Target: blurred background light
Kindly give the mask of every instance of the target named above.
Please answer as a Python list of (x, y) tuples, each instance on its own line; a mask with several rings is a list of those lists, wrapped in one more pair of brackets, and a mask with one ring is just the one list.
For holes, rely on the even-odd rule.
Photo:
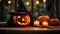
[(11, 0), (9, 0), (8, 3), (9, 4), (11, 4)]
[(29, 2), (26, 2), (27, 7), (29, 4)]

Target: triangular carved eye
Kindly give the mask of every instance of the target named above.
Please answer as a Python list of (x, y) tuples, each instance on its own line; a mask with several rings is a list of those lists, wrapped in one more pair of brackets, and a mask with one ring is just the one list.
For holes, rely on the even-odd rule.
[(17, 18), (21, 18), (19, 15)]

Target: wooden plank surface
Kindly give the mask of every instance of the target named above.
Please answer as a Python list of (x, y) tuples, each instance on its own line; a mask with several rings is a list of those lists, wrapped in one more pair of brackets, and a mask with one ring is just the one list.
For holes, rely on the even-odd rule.
[(56, 33), (60, 33), (59, 29), (60, 31), (60, 26), (50, 26), (53, 28), (46, 28), (34, 27), (0, 27), (0, 33), (13, 33), (18, 34), (16, 33), (23, 34), (44, 34), (49, 33), (47, 34)]
[(0, 27), (0, 33), (13, 33), (17, 34), (15, 33), (26, 34), (40, 34), (53, 33), (60, 33), (60, 26), (49, 26), (49, 28), (36, 27), (30, 27), (32, 26), (28, 27)]
[(49, 28), (45, 28), (35, 27), (19, 27), (21, 28), (17, 27), (8, 27), (10, 28), (6, 27), (0, 27), (0, 30), (53, 30)]
[(50, 26), (50, 28), (46, 28), (36, 27), (0, 27), (0, 30), (60, 30), (60, 26)]

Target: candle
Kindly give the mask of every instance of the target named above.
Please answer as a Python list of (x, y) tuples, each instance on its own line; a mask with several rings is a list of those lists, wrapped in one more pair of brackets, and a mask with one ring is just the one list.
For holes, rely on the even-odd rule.
[(39, 26), (39, 21), (35, 20), (37, 21), (34, 21), (34, 26)]
[(48, 27), (48, 22), (42, 22), (42, 27)]

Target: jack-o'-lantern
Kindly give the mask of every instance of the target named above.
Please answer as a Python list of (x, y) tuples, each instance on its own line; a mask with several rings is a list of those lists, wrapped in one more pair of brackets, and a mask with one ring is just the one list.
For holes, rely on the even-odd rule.
[(50, 24), (53, 25), (59, 25), (59, 19), (57, 18), (53, 18), (50, 20)]
[(38, 20), (35, 20), (33, 24), (35, 26), (40, 26), (40, 24)]
[(42, 22), (47, 21), (47, 23), (50, 19), (51, 18), (47, 15), (43, 15), (38, 17), (38, 21)]
[(42, 27), (48, 27), (48, 22), (42, 22)]
[(27, 14), (20, 14), (22, 15), (18, 14), (20, 15), (14, 15), (13, 18), (14, 23), (19, 26), (26, 26), (30, 24), (30, 16)]

